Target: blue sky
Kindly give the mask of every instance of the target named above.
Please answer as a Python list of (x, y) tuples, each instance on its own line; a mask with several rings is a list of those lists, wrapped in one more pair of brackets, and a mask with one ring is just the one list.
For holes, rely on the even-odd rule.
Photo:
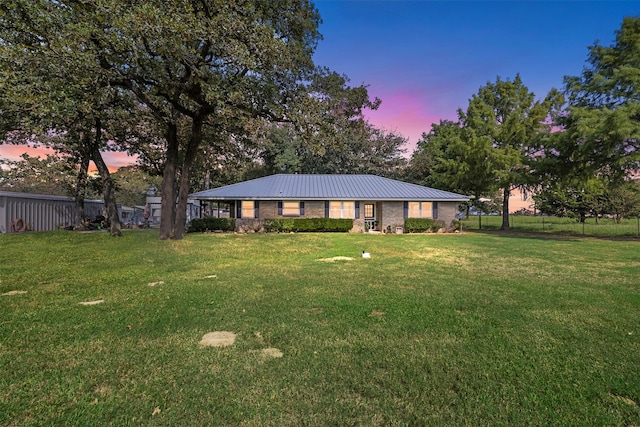
[(388, 131), (395, 131), (409, 139), (409, 150), (413, 149), (421, 134), (441, 119), (456, 119), (458, 108), (466, 108), (469, 98), (488, 82), (494, 82), (498, 76), (511, 79), (519, 72), (525, 85), (541, 99), (554, 87), (561, 89), (564, 75), (580, 75), (587, 58), (589, 46), (596, 41), (605, 46), (612, 44), (625, 16), (640, 16), (640, 1), (491, 1), (315, 0), (323, 21), (320, 30), (325, 39), (319, 43), (314, 59), (316, 63), (348, 76), (352, 85), (368, 84), (370, 96), (382, 99), (380, 110), (366, 114), (371, 123)]

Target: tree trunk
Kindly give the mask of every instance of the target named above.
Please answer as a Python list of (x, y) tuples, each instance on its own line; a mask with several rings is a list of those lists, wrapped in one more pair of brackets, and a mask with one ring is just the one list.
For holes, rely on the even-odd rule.
[(174, 122), (167, 125), (167, 132), (166, 136), (167, 142), (167, 157), (163, 173), (163, 177), (161, 193), (161, 214), (159, 236), (162, 241), (171, 238), (174, 233), (176, 194), (175, 186), (179, 159), (179, 155), (177, 126)]
[(172, 238), (178, 240), (184, 238), (187, 216), (187, 205), (190, 183), (191, 167), (196, 157), (198, 149), (202, 140), (202, 129), (203, 123), (201, 118), (197, 117), (193, 119), (192, 126), (191, 137), (185, 153), (184, 160), (181, 171), (177, 205), (176, 210), (174, 232)]
[(105, 206), (107, 213), (107, 217), (110, 223), (110, 232), (111, 236), (122, 236), (121, 225), (119, 218), (116, 201), (114, 186), (107, 166), (103, 159), (99, 150), (101, 138), (101, 124), (100, 119), (96, 119), (96, 135), (95, 142), (92, 147), (92, 159), (94, 162), (103, 181), (103, 193)]
[(210, 169), (207, 169), (204, 180), (204, 190), (208, 190), (210, 189), (211, 177)]
[(509, 223), (509, 205), (510, 191), (510, 187), (506, 186), (503, 190), (503, 196), (502, 217), (502, 221), (501, 230), (507, 230), (510, 228)]
[[(84, 202), (88, 177), (88, 170), (90, 162), (90, 156), (85, 152), (81, 153), (81, 158), (77, 178), (75, 196), (74, 230), (82, 230), (86, 229), (86, 225), (84, 221)], [(82, 137), (82, 146), (87, 147), (91, 144), (88, 140), (88, 134), (84, 134)]]

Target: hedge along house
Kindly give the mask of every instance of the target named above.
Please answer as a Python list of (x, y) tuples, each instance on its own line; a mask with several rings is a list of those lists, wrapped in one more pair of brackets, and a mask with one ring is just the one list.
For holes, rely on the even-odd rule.
[[(445, 228), (451, 227), (460, 203), (470, 200), (467, 196), (372, 175), (332, 175), (278, 174), (191, 194), (189, 198), (216, 205), (219, 212), (220, 203), (228, 204), (231, 217), (236, 218), (237, 230), (258, 229), (262, 220), (276, 218), (353, 218), (353, 231), (395, 231), (400, 228), (404, 229), (405, 218), (427, 218), (441, 221)], [(210, 210), (211, 206), (200, 210), (204, 212)]]

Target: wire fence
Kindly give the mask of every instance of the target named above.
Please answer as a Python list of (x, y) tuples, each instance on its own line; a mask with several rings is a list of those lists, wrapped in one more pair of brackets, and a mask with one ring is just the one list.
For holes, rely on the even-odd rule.
[[(603, 236), (628, 236), (640, 238), (640, 217), (623, 219), (619, 222), (612, 218), (587, 218), (582, 224), (578, 219), (543, 216), (533, 216), (511, 215), (509, 219), (509, 228), (515, 230), (555, 234), (569, 234)], [(497, 230), (501, 228), (502, 222), (502, 216), (472, 216), (462, 220), (462, 228), (469, 230)]]

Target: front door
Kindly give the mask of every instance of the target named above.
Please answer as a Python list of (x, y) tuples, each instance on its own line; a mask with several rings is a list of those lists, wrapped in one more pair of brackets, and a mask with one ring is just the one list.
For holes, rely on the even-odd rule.
[(376, 215), (376, 208), (375, 203), (364, 203), (364, 214), (365, 230), (368, 231), (376, 230), (377, 226)]

